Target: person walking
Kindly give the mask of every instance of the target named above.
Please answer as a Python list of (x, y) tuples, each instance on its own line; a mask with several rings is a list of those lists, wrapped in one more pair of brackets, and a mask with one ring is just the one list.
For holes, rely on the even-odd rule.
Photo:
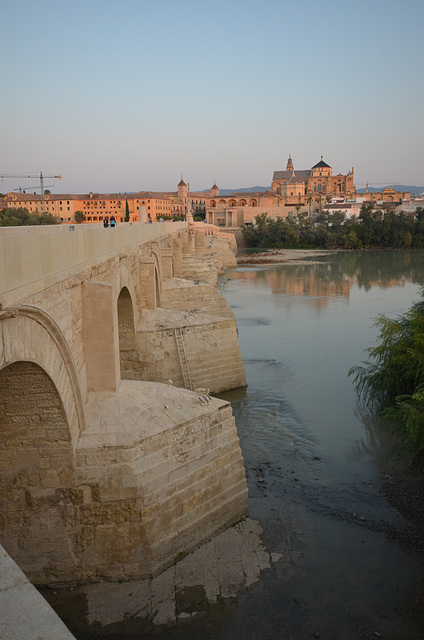
[(104, 228), (107, 228), (109, 226), (109, 222), (107, 217), (105, 217), (103, 223)]
[(111, 227), (115, 227), (116, 225), (116, 221), (114, 216), (111, 216), (110, 221), (110, 225)]

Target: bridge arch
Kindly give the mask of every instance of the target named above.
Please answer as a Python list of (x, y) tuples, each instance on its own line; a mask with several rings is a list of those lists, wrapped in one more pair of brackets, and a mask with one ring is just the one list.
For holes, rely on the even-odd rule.
[(78, 374), (71, 350), (61, 330), (54, 320), (44, 311), (34, 305), (22, 305), (15, 308), (3, 310), (0, 314), (0, 333), (3, 349), (0, 349), (0, 371), (6, 366), (18, 361), (29, 362), (39, 365), (54, 382), (58, 393), (62, 401), (74, 449), (81, 431), (85, 429), (86, 423), (83, 398), (78, 379)]
[(40, 365), (30, 361), (17, 360), (0, 369), (0, 396), (3, 402), (0, 427), (2, 453), (0, 507), (3, 518), (0, 534), (1, 543), (32, 581), (38, 584), (50, 583), (52, 575), (60, 575), (61, 580), (74, 577), (75, 568), (78, 563), (75, 531), (78, 519), (76, 513), (78, 498), (73, 488), (75, 463), (71, 433), (64, 406), (56, 385), (52, 379)]
[(120, 371), (121, 379), (134, 380), (140, 380), (142, 368), (136, 344), (133, 301), (128, 287), (122, 287), (117, 301), (118, 319), (119, 346), (120, 364)]
[(153, 273), (154, 280), (154, 284), (155, 308), (160, 307), (160, 303), (162, 283), (162, 278), (161, 261), (159, 255), (157, 251), (153, 249), (151, 254), (154, 260), (154, 275)]

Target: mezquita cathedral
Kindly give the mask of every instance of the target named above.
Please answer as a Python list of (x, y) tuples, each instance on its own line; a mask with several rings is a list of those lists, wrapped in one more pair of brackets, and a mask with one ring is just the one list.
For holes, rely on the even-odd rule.
[(274, 171), (270, 190), (262, 192), (235, 193), (229, 196), (221, 196), (215, 183), (206, 199), (204, 194), (193, 194), (193, 198), (202, 195), (205, 199), (206, 222), (221, 226), (239, 226), (252, 223), (256, 216), (265, 213), (271, 218), (284, 218), (301, 214), (312, 218), (320, 211), (325, 210), (329, 212), (337, 210), (344, 213), (347, 217), (358, 216), (363, 202), (373, 202), (378, 205), (399, 206), (410, 200), (410, 193), (402, 193), (388, 187), (382, 191), (371, 193), (367, 188), (366, 193), (357, 194), (354, 184), (354, 167), (346, 174), (334, 174), (331, 166), (324, 161), (322, 155), (319, 162), (310, 169), (296, 169), (290, 155), (285, 170)]
[[(322, 159), (310, 169), (295, 169), (291, 156), (289, 156), (285, 171), (275, 170), (272, 180), (271, 190), (263, 192), (236, 193), (229, 196), (220, 196), (218, 188), (215, 183), (205, 203), (206, 213), (206, 221), (221, 226), (238, 226), (252, 222), (257, 215), (265, 212), (270, 217), (285, 217), (302, 213), (312, 217), (314, 211), (319, 210), (334, 197), (353, 198), (356, 192), (353, 182), (353, 168), (345, 175), (341, 174), (333, 175), (332, 167)], [(201, 194), (192, 194), (193, 199)]]

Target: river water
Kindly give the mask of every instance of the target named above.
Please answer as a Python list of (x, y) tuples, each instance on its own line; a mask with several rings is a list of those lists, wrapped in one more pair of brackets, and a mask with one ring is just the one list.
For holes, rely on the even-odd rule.
[(299, 640), (318, 637), (324, 640), (350, 640), (383, 638), (387, 640), (423, 640), (424, 634), (422, 599), (424, 570), (422, 556), (416, 551), (402, 547), (387, 536), (388, 529), (403, 522), (398, 512), (389, 505), (381, 488), (383, 478), (397, 473), (399, 462), (392, 456), (394, 440), (386, 427), (360, 410), (348, 370), (365, 359), (364, 349), (375, 344), (378, 332), (372, 324), (380, 312), (392, 317), (404, 313), (419, 296), (424, 277), (424, 252), (339, 253), (321, 258), (317, 263), (270, 267), (240, 268), (229, 271), (219, 286), (236, 315), (240, 346), (247, 373), (248, 389), (223, 395), (232, 402), (248, 477), (250, 517), (258, 519), (264, 530), (264, 540), (271, 553), (282, 553), (282, 558), (263, 574), (259, 583), (241, 596), (233, 606), (183, 629), (174, 628), (159, 636), (169, 638), (229, 640), (236, 638)]

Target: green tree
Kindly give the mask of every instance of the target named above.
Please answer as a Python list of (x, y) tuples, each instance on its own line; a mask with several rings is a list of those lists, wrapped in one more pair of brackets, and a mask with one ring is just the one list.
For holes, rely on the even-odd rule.
[(74, 216), (75, 222), (77, 222), (79, 224), (85, 221), (85, 214), (81, 211), (79, 210), (75, 212)]
[(129, 207), (127, 199), (126, 200), (126, 207), (125, 212), (126, 210), (125, 217), (125, 222), (129, 222)]
[[(379, 330), (379, 344), (375, 347), (368, 349), (369, 359), (361, 365), (352, 368), (348, 373), (353, 376), (355, 387), (360, 399), (364, 405), (374, 409), (387, 420), (391, 421), (395, 430), (401, 437), (399, 451), (410, 458), (414, 464), (420, 468), (424, 468), (424, 299), (416, 303), (403, 315), (394, 320), (382, 315), (378, 317), (375, 324)], [(424, 298), (423, 289), (420, 296)]]
[(325, 210), (320, 211), (315, 220), (299, 212), (296, 217), (278, 218), (268, 218), (266, 213), (256, 216), (254, 225), (243, 229), (243, 233), (246, 244), (252, 247), (277, 248), (324, 248), (331, 249), (340, 248), (347, 249), (384, 247), (389, 248), (424, 248), (424, 208), (417, 208), (415, 214), (396, 212), (391, 208), (375, 209), (373, 203), (368, 202), (363, 204), (359, 217), (346, 219), (344, 214), (339, 211), (331, 213)]
[(7, 208), (0, 210), (0, 226), (4, 227), (11, 226), (25, 226), (48, 225), (58, 224), (59, 220), (50, 214), (46, 213), (39, 214), (37, 213), (30, 214), (26, 208), (18, 207), (20, 208)]

